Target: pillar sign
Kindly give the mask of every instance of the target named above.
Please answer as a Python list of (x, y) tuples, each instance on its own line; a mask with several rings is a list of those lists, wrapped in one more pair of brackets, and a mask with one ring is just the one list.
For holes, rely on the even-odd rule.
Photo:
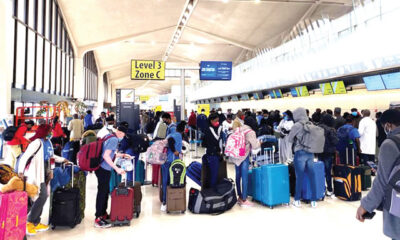
[(131, 80), (165, 80), (165, 63), (164, 61), (142, 60), (132, 60), (131, 63)]
[(116, 92), (116, 117), (117, 123), (124, 121), (128, 122), (129, 126), (129, 128), (136, 130), (139, 128), (138, 125), (140, 121), (139, 110), (138, 112), (139, 107), (137, 104), (137, 108), (134, 103), (135, 97), (135, 90), (133, 89), (117, 89)]

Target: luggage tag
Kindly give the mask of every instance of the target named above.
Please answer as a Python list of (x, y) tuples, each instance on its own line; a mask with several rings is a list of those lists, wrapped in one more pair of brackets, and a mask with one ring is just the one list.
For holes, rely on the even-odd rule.
[(50, 159), (50, 169), (53, 170), (54, 170), (56, 166), (55, 165), (55, 160), (52, 156)]

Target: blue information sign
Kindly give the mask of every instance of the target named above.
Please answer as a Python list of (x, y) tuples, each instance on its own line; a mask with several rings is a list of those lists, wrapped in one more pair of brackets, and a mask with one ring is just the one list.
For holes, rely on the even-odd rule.
[(231, 80), (232, 76), (232, 62), (228, 62), (208, 61), (202, 61), (200, 64), (200, 80), (225, 80), (227, 81)]

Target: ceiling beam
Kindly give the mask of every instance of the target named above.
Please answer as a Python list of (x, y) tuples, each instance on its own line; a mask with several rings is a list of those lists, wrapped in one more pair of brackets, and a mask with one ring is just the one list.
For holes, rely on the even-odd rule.
[(133, 39), (137, 37), (138, 37), (162, 31), (175, 27), (175, 25), (171, 26), (169, 26), (139, 33), (128, 35), (121, 37), (110, 39), (94, 43), (93, 43), (79, 47), (79, 53), (80, 53), (82, 57), (86, 52), (97, 49), (98, 48), (107, 46), (113, 44)]
[(322, 2), (318, 1), (314, 3), (307, 9), (307, 10), (303, 15), (293, 26), (289, 33), (288, 33), (282, 37), (282, 43), (283, 43), (287, 42), (292, 35), (297, 31), (296, 28), (299, 24), (304, 24), (304, 20), (310, 17), (314, 13), (316, 9), (320, 4)]
[(173, 58), (186, 62), (193, 63), (198, 63), (199, 61), (189, 58), (185, 57), (175, 54), (171, 54), (170, 57)]
[(221, 36), (205, 31), (193, 27), (187, 26), (186, 27), (186, 28), (193, 31), (219, 40), (233, 45), (244, 49), (251, 50), (251, 51), (256, 47), (246, 44), (247, 43), (242, 43), (226, 37)]
[[(319, 1), (317, 0), (260, 0), (259, 4), (260, 3), (279, 3), (298, 4), (313, 4)], [(326, 5), (331, 5), (348, 6), (352, 6), (352, 4), (348, 3), (339, 2), (333, 1), (322, 1), (321, 4)], [(254, 4), (255, 3), (254, 0), (229, 0), (229, 2), (233, 2), (248, 3)], [(202, 2), (221, 2), (221, 0), (202, 0)]]

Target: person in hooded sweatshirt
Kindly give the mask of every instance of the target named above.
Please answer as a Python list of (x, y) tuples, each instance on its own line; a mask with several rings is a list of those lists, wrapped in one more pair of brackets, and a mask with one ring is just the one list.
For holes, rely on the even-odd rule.
[(292, 146), (293, 145), (289, 143), (288, 138), (289, 133), (294, 124), (293, 117), (293, 113), (289, 110), (283, 113), (284, 118), (283, 119), (278, 126), (277, 130), (280, 134), (279, 143), (279, 155), (281, 162), (285, 163), (287, 162), (291, 162), (293, 159)]
[(302, 139), (305, 134), (304, 126), (309, 120), (305, 108), (298, 108), (293, 111), (293, 116), (295, 123), (292, 128), (290, 132), (288, 137), (289, 142), (295, 145), (294, 150), (295, 153), (294, 158), (294, 164), (296, 176), (296, 185), (295, 198), (293, 204), (296, 207), (302, 207), (300, 202), (304, 175), (305, 171), (307, 171), (310, 178), (311, 188), (311, 205), (314, 209), (317, 205), (316, 200), (316, 182), (314, 172), (314, 154), (306, 151), (304, 147), (298, 139)]
[(206, 153), (203, 159), (203, 165), (206, 165), (208, 170), (210, 171), (208, 175), (210, 178), (210, 188), (214, 188), (216, 186), (218, 179), (218, 172), (221, 159), (222, 151), (222, 127), (219, 122), (218, 114), (214, 113), (208, 117), (209, 123), (209, 128), (205, 130), (205, 135), (203, 145), (206, 149)]

